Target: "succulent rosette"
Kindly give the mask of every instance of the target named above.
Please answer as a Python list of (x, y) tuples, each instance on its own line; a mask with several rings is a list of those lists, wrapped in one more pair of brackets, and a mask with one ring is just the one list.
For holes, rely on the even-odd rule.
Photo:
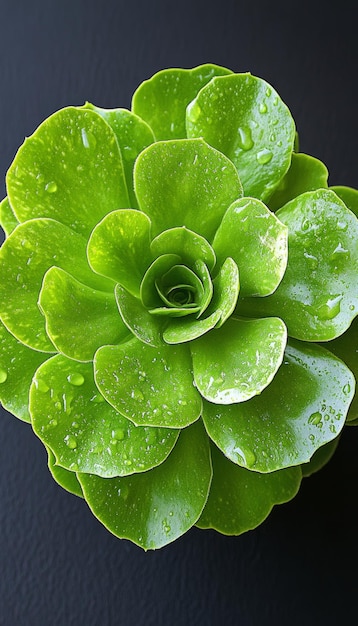
[(237, 74), (212, 64), (190, 69), (164, 69), (140, 85), (133, 97), (132, 109), (102, 109), (92, 105), (65, 108), (50, 116), (21, 146), (7, 174), (7, 197), (2, 201), (0, 216), (6, 238), (0, 250), (1, 285), (0, 398), (5, 408), (28, 423), (47, 448), (50, 472), (62, 487), (84, 498), (95, 515), (115, 536), (127, 538), (146, 549), (166, 545), (195, 525), (237, 535), (260, 524), (274, 505), (294, 497), (302, 479), (329, 460), (345, 422), (358, 420), (354, 375), (357, 371), (358, 257), (357, 191), (344, 187), (328, 188), (326, 167), (319, 160), (297, 151), (296, 128), (289, 110), (269, 83), (248, 73)]

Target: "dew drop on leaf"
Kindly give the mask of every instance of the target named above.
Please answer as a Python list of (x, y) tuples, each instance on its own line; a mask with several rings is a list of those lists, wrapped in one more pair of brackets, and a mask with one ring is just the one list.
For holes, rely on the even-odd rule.
[(241, 149), (245, 151), (249, 151), (253, 147), (254, 143), (252, 138), (251, 129), (248, 127), (241, 127), (239, 128), (238, 129), (238, 145)]
[(332, 297), (326, 301), (328, 302), (318, 307), (317, 311), (317, 315), (319, 319), (324, 320), (330, 320), (336, 317), (340, 312), (340, 303), (342, 299), (342, 295), (338, 295), (340, 296)]
[(0, 384), (5, 383), (7, 379), (8, 375), (7, 371), (3, 368), (1, 366), (0, 371)]
[(72, 450), (76, 449), (77, 447), (77, 441), (75, 437), (71, 435), (66, 435), (66, 437), (64, 439), (65, 442), (68, 447)]
[(266, 164), (270, 162), (272, 160), (273, 154), (270, 150), (265, 148), (257, 153), (257, 161), (261, 164)]
[(55, 181), (49, 181), (45, 186), (45, 191), (49, 193), (55, 193), (57, 190), (57, 185)]
[(75, 373), (68, 375), (67, 379), (70, 384), (74, 386), (81, 386), (84, 382), (84, 377), (82, 374), (75, 372)]
[(314, 425), (318, 425), (322, 423), (322, 416), (320, 412), (313, 412), (315, 413), (311, 414), (308, 420), (308, 423)]

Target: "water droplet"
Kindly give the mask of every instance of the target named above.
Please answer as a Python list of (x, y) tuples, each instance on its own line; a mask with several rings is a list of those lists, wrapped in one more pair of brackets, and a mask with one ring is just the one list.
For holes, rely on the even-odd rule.
[(322, 420), (322, 416), (320, 412), (313, 412), (315, 413), (311, 414), (308, 420), (308, 423), (313, 425), (317, 425), (321, 424)]
[(238, 145), (241, 149), (245, 151), (249, 151), (253, 147), (254, 143), (252, 138), (251, 129), (248, 127), (241, 127), (239, 128), (238, 129)]
[(340, 312), (340, 303), (342, 299), (341, 295), (332, 297), (327, 300), (327, 302), (318, 307), (317, 311), (317, 315), (319, 319), (324, 320), (330, 320), (336, 317)]
[(57, 185), (55, 181), (49, 181), (45, 186), (45, 191), (49, 193), (55, 193), (57, 190)]
[(77, 441), (75, 437), (71, 435), (66, 435), (66, 437), (64, 439), (65, 442), (68, 447), (72, 450), (76, 449), (77, 447)]
[(67, 379), (70, 384), (74, 386), (80, 386), (84, 383), (84, 379), (85, 380), (83, 375), (77, 372), (76, 372), (67, 376)]
[(34, 381), (36, 389), (41, 392), (44, 393), (48, 392), (49, 388), (49, 387), (45, 382), (44, 380), (40, 379), (35, 379)]
[(266, 92), (266, 96), (269, 97), (271, 95), (272, 91), (270, 87), (267, 87)]
[(5, 383), (7, 379), (8, 375), (7, 371), (3, 368), (0, 368), (0, 384)]
[(349, 304), (349, 309), (350, 311), (354, 311), (355, 307), (352, 303), (350, 306)]
[(119, 496), (125, 500), (128, 498), (129, 492), (129, 488), (126, 484), (122, 483), (121, 487), (117, 490), (118, 496)]
[(315, 436), (312, 434), (311, 435), (310, 433), (309, 438), (312, 442), (315, 440)]
[(54, 427), (55, 427), (59, 424), (58, 423), (57, 419), (54, 418), (49, 421), (49, 426)]
[(147, 433), (146, 439), (145, 440), (148, 445), (152, 445), (156, 443), (157, 443), (158, 437), (157, 430), (154, 428), (148, 428)]
[(96, 403), (100, 403), (104, 402), (104, 397), (99, 393), (93, 396), (90, 401)]
[(350, 254), (349, 250), (345, 249), (340, 242), (336, 247), (332, 253), (329, 260), (335, 264), (339, 263), (343, 263), (350, 258)]
[(304, 252), (304, 256), (310, 269), (313, 270), (317, 269), (318, 265), (318, 259), (314, 255), (307, 253), (309, 252)]
[(261, 103), (259, 107), (259, 112), (262, 114), (267, 113), (267, 107), (266, 103)]
[(84, 128), (82, 128), (81, 131), (81, 135), (83, 146), (88, 149), (89, 148), (95, 148), (97, 142), (95, 138), (92, 133), (88, 131)]
[(164, 532), (167, 534), (171, 531), (171, 529), (170, 524), (169, 526), (166, 518), (164, 518), (162, 523)]
[(349, 383), (345, 384), (342, 390), (345, 395), (349, 395), (351, 391), (351, 387)]
[(144, 396), (142, 392), (140, 390), (134, 389), (131, 393), (131, 398), (140, 402), (141, 402), (144, 400)]
[(71, 463), (71, 466), (70, 464), (69, 468), (71, 471), (75, 471), (75, 472), (79, 470), (79, 466), (78, 463)]
[(124, 465), (127, 466), (128, 466), (132, 465), (132, 461), (129, 459), (125, 459), (124, 461)]
[(348, 227), (348, 226), (347, 222), (338, 220), (337, 223), (337, 229), (342, 231), (346, 231)]
[(330, 427), (330, 431), (335, 434), (336, 432), (336, 428), (333, 423), (332, 425), (331, 423)]
[(312, 226), (310, 221), (306, 218), (302, 221), (301, 225), (301, 229), (303, 232), (307, 232), (311, 227)]
[(197, 101), (193, 100), (188, 106), (187, 111), (187, 115), (189, 119), (190, 122), (195, 123), (199, 118), (201, 114), (201, 110), (200, 106)]
[(117, 429), (112, 431), (112, 439), (116, 441), (122, 441), (125, 437), (125, 431), (122, 429)]
[(257, 161), (261, 164), (266, 164), (270, 162), (272, 160), (273, 154), (271, 151), (265, 148), (257, 153)]
[(256, 461), (256, 457), (253, 451), (249, 449), (244, 449), (237, 447), (232, 451), (237, 455), (237, 460), (239, 464), (241, 463), (248, 467), (252, 467), (255, 463)]

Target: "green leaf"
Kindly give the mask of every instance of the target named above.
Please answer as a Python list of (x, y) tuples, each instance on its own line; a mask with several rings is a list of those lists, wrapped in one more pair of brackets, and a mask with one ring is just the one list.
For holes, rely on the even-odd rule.
[(195, 319), (187, 317), (179, 320), (172, 319), (168, 325), (163, 331), (163, 338), (166, 343), (171, 344), (179, 344), (191, 341), (205, 334), (216, 326), (222, 317), (222, 310), (216, 310), (206, 318)]
[(52, 266), (45, 275), (39, 298), (39, 305), (46, 320), (46, 332), (58, 351), (70, 358), (79, 361), (91, 361), (97, 349), (103, 345), (118, 343), (128, 336), (128, 330), (120, 318), (114, 294), (98, 291), (84, 285), (62, 269)]
[(4, 229), (5, 234), (7, 238), (19, 223), (14, 214), (10, 205), (9, 201), (6, 196), (0, 203), (0, 226)]
[(260, 200), (245, 197), (233, 203), (226, 212), (214, 238), (213, 245), (219, 263), (224, 261), (227, 256), (231, 256), (238, 266), (240, 272), (241, 296), (265, 296), (270, 294), (276, 289), (283, 277), (287, 264), (287, 227), (274, 216)]
[(31, 422), (28, 410), (29, 391), (33, 375), (37, 369), (49, 356), (47, 353), (40, 352), (32, 350), (24, 345), (8, 332), (4, 325), (0, 321), (0, 401), (4, 408), (20, 419), (26, 422)]
[(67, 491), (79, 497), (83, 498), (83, 493), (75, 472), (67, 470), (56, 464), (56, 459), (54, 455), (50, 449), (46, 447), (48, 455), (48, 467), (52, 476), (57, 483), (63, 488)]
[(286, 174), (282, 179), (268, 202), (270, 210), (275, 211), (299, 195), (305, 192), (327, 187), (328, 171), (325, 165), (318, 159), (303, 153), (293, 153), (290, 167)]
[(358, 220), (333, 191), (323, 189), (303, 194), (278, 211), (276, 215), (289, 229), (289, 256), (287, 269), (284, 278), (273, 295), (262, 299), (239, 301), (238, 311), (245, 314), (268, 315), (273, 314), (278, 315), (285, 321), (290, 336), (307, 341), (325, 341), (335, 338), (347, 330), (358, 310)]
[(199, 518), (207, 499), (212, 474), (209, 444), (201, 423), (198, 422), (181, 432), (179, 439), (168, 459), (161, 465), (148, 472), (127, 477), (105, 480), (91, 475), (79, 474), (78, 476), (87, 502), (95, 516), (117, 537), (129, 539), (144, 549), (152, 549), (159, 548), (173, 541), (188, 531)]
[(155, 258), (165, 254), (177, 254), (186, 265), (193, 268), (199, 258), (211, 270), (214, 268), (216, 260), (215, 253), (213, 249), (206, 239), (183, 226), (167, 230), (161, 233), (152, 241), (150, 246), (153, 257)]
[(142, 280), (140, 287), (140, 297), (143, 305), (149, 308), (161, 306), (162, 301), (156, 287), (156, 283), (174, 266), (180, 262), (180, 256), (173, 254), (165, 254), (154, 260), (147, 270)]
[(146, 215), (138, 211), (129, 209), (115, 211), (106, 216), (95, 228), (90, 237), (87, 250), (89, 263), (95, 272), (112, 279), (121, 284), (134, 295), (139, 295), (140, 283), (144, 273), (151, 261), (151, 257), (149, 249), (150, 239), (150, 221)]
[(319, 346), (291, 340), (286, 348), (283, 362), (269, 386), (258, 396), (246, 402), (224, 406), (220, 406), (204, 402), (203, 409), (203, 418), (208, 434), (225, 455), (235, 463), (259, 472), (272, 472), (283, 468), (308, 462), (317, 449), (336, 438), (344, 424), (346, 414), (354, 392), (354, 379), (350, 371), (341, 361)]
[(228, 257), (221, 266), (220, 270), (213, 281), (213, 296), (211, 300), (210, 305), (206, 312), (206, 315), (218, 310), (221, 311), (221, 315), (220, 319), (216, 325), (219, 328), (230, 316), (234, 310), (236, 305), (240, 288), (239, 271), (235, 262), (232, 258)]
[(190, 352), (187, 346), (163, 346), (156, 348), (146, 345), (135, 338), (128, 343), (116, 346), (104, 346), (97, 351), (95, 358), (95, 373), (96, 383), (102, 394), (118, 411), (137, 425), (159, 426), (171, 428), (183, 428), (197, 420), (200, 415), (202, 406), (201, 397), (193, 385), (193, 379)]
[[(322, 345), (339, 358), (347, 365), (355, 377), (358, 381), (358, 317), (356, 317), (347, 331), (342, 335), (332, 341), (323, 343)], [(350, 422), (353, 420), (358, 419), (358, 391), (357, 388), (347, 415), (347, 421)]]
[(295, 137), (295, 125), (289, 110), (272, 87), (263, 80), (247, 73), (215, 78), (203, 88), (187, 108), (187, 137), (201, 137), (209, 144), (225, 154), (237, 167), (246, 196), (252, 196), (265, 200), (273, 191), (289, 168)]
[(94, 474), (107, 478), (145, 471), (163, 462), (174, 446), (178, 435), (177, 431), (165, 429), (136, 427), (106, 402), (94, 383), (92, 364), (78, 363), (57, 354), (37, 370), (30, 393), (30, 409), (34, 431), (43, 442), (55, 455), (57, 464), (70, 471), (77, 471)]
[(269, 514), (273, 506), (289, 501), (297, 494), (301, 480), (301, 468), (291, 468), (268, 474), (259, 474), (237, 466), (231, 462), (216, 448), (212, 445), (213, 477), (209, 497), (203, 512), (196, 525), (200, 528), (212, 528), (226, 535), (237, 535), (253, 529), (263, 522)]
[(354, 214), (358, 217), (358, 190), (350, 187), (342, 186), (333, 186), (329, 188), (336, 193), (336, 194)]
[(139, 299), (132, 295), (124, 288), (117, 284), (115, 290), (115, 295), (119, 311), (123, 321), (131, 332), (141, 341), (153, 347), (160, 347), (163, 343), (162, 336), (165, 320), (152, 315)]
[(184, 265), (174, 265), (164, 274), (158, 278), (155, 285), (158, 293), (162, 301), (162, 306), (157, 309), (151, 309), (149, 313), (179, 317), (200, 311), (200, 305), (204, 298), (204, 287), (197, 275), (189, 268)]
[(133, 184), (133, 169), (135, 160), (142, 150), (155, 141), (151, 128), (142, 119), (130, 111), (122, 108), (112, 109), (105, 109), (97, 107), (87, 102), (84, 108), (88, 108), (94, 111), (102, 117), (109, 125), (115, 133), (121, 153), (128, 192), (130, 207), (137, 208), (137, 201), (134, 193)]
[(208, 145), (201, 139), (158, 142), (145, 149), (137, 159), (134, 171), (134, 186), (141, 210), (148, 215), (152, 222), (152, 231), (154, 236), (170, 228), (183, 226), (211, 240), (227, 208), (233, 201), (242, 196), (242, 187), (235, 167), (224, 155)]
[(301, 465), (302, 473), (302, 477), (308, 477), (315, 473), (321, 469), (329, 462), (333, 455), (338, 445), (340, 437), (336, 437), (335, 439), (328, 443), (324, 445), (316, 451), (309, 462), (305, 464)]
[(88, 264), (86, 254), (86, 240), (61, 223), (48, 219), (37, 219), (19, 225), (2, 245), (0, 252), (0, 274), (2, 278), (0, 284), (0, 302), (1, 318), (6, 327), (23, 343), (37, 350), (54, 351), (54, 347), (46, 335), (45, 326), (45, 320), (40, 311), (37, 304), (44, 274), (50, 267), (55, 265), (71, 273), (75, 269), (78, 280), (96, 289), (107, 290), (113, 283), (93, 273)]
[(211, 64), (206, 64), (190, 69), (172, 68), (163, 70), (157, 73), (150, 79), (142, 83), (133, 95), (132, 106), (133, 111), (148, 123), (154, 132), (157, 141), (167, 139), (186, 138), (185, 115), (186, 107), (197, 94), (199, 90), (215, 76), (220, 75), (231, 74), (231, 70)]
[(31, 137), (27, 138), (19, 150), (7, 174), (8, 197), (17, 219), (21, 222), (34, 218), (47, 217), (57, 220), (79, 233), (88, 235), (92, 229), (106, 214), (115, 209), (128, 207), (129, 203), (122, 162), (115, 134), (105, 121), (98, 115), (92, 111), (68, 107), (55, 113), (42, 123)]
[(222, 404), (241, 403), (260, 393), (270, 383), (282, 361), (286, 340), (286, 329), (284, 323), (278, 318), (272, 318), (251, 320), (230, 318), (220, 329), (216, 329), (191, 344), (195, 384), (202, 396), (211, 402)]

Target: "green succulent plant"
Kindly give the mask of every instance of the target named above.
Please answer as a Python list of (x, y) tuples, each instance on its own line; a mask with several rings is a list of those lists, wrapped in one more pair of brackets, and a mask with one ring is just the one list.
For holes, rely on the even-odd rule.
[(51, 474), (62, 487), (86, 500), (93, 513), (111, 532), (150, 550), (168, 544), (195, 525), (237, 535), (262, 523), (274, 505), (293, 498), (303, 477), (320, 468), (331, 457), (343, 426), (358, 420), (354, 375), (357, 371), (358, 257), (358, 192), (348, 187), (328, 187), (326, 166), (317, 159), (296, 151), (296, 129), (291, 114), (274, 89), (262, 79), (208, 64), (191, 69), (165, 69), (141, 84), (134, 94), (131, 111), (122, 108), (109, 110), (90, 105), (65, 108), (50, 116), (20, 147), (7, 174), (7, 196), (0, 205), (0, 221), (7, 237), (1, 248), (0, 400), (6, 409), (30, 424), (47, 449)]

